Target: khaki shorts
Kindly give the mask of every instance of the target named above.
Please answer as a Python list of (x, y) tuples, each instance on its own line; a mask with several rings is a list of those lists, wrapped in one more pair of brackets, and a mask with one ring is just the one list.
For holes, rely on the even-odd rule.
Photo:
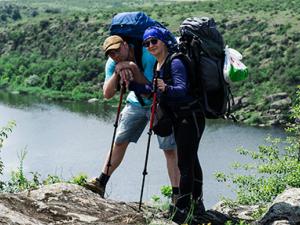
[[(122, 111), (120, 115), (119, 124), (117, 130), (115, 142), (117, 143), (130, 142), (136, 143), (140, 137), (144, 130), (149, 120), (151, 112), (150, 108), (146, 108), (137, 106), (127, 103)], [(172, 149), (176, 149), (176, 145), (174, 135), (172, 134), (167, 137), (161, 137), (157, 136), (160, 149), (168, 150)]]

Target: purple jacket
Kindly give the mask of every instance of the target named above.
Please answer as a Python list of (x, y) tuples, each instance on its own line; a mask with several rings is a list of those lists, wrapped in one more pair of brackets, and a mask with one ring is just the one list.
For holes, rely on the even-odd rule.
[[(192, 102), (195, 99), (189, 95), (188, 90), (189, 86), (188, 82), (187, 71), (183, 63), (180, 59), (175, 58), (171, 63), (171, 75), (167, 76), (172, 79), (166, 79), (165, 72), (164, 64), (159, 72), (158, 70), (158, 77), (164, 80), (167, 85), (167, 89), (164, 93), (158, 92), (158, 97), (160, 101), (166, 103), (169, 107), (175, 106), (179, 106), (186, 103)], [(129, 90), (134, 90), (138, 94), (150, 94), (153, 90), (153, 84), (151, 83), (143, 84), (139, 84), (135, 82), (131, 82), (129, 86)]]

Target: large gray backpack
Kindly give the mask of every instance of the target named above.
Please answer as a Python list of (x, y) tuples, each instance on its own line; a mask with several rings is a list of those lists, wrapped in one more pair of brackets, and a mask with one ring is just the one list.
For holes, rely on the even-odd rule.
[(173, 54), (169, 59), (170, 61), (179, 56), (187, 65), (189, 77), (189, 89), (192, 95), (196, 97), (201, 103), (206, 118), (213, 119), (231, 117), (230, 112), (231, 100), (233, 103), (233, 98), (231, 93), (229, 84), (224, 80), (223, 71), (224, 59), (225, 55), (224, 50), (224, 42), (222, 36), (218, 30), (215, 22), (213, 18), (201, 17), (202, 18), (194, 17), (185, 19), (180, 26), (180, 31), (179, 52)]

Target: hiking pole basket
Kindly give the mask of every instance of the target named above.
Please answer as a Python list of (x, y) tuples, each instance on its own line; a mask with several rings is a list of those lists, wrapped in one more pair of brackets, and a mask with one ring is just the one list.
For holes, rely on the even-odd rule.
[(142, 199), (143, 195), (145, 179), (145, 176), (148, 174), (147, 171), (148, 158), (149, 154), (150, 144), (152, 133), (153, 124), (157, 101), (157, 76), (158, 78), (157, 74), (154, 79), (154, 84), (153, 99), (152, 103), (150, 121), (148, 135), (148, 139), (146, 153), (145, 162), (144, 166), (142, 183), (140, 196), (139, 207), (139, 212), (141, 209)]
[(111, 165), (111, 161), (113, 149), (114, 144), (115, 140), (116, 132), (118, 126), (120, 113), (121, 110), (123, 97), (126, 90), (125, 83), (126, 82), (122, 82), (120, 90), (120, 95), (119, 102), (118, 106), (117, 113), (114, 125), (114, 130), (112, 140), (111, 147), (109, 155), (109, 161), (108, 159), (106, 174), (109, 175), (109, 168)]

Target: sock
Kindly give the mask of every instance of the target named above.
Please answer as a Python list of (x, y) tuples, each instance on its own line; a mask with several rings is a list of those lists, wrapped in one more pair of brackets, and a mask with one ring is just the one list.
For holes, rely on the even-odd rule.
[(99, 180), (100, 184), (104, 186), (104, 188), (109, 180), (110, 176), (103, 173), (101, 173), (100, 177), (99, 175)]
[(178, 195), (179, 193), (179, 187), (172, 187), (172, 194), (174, 195)]

